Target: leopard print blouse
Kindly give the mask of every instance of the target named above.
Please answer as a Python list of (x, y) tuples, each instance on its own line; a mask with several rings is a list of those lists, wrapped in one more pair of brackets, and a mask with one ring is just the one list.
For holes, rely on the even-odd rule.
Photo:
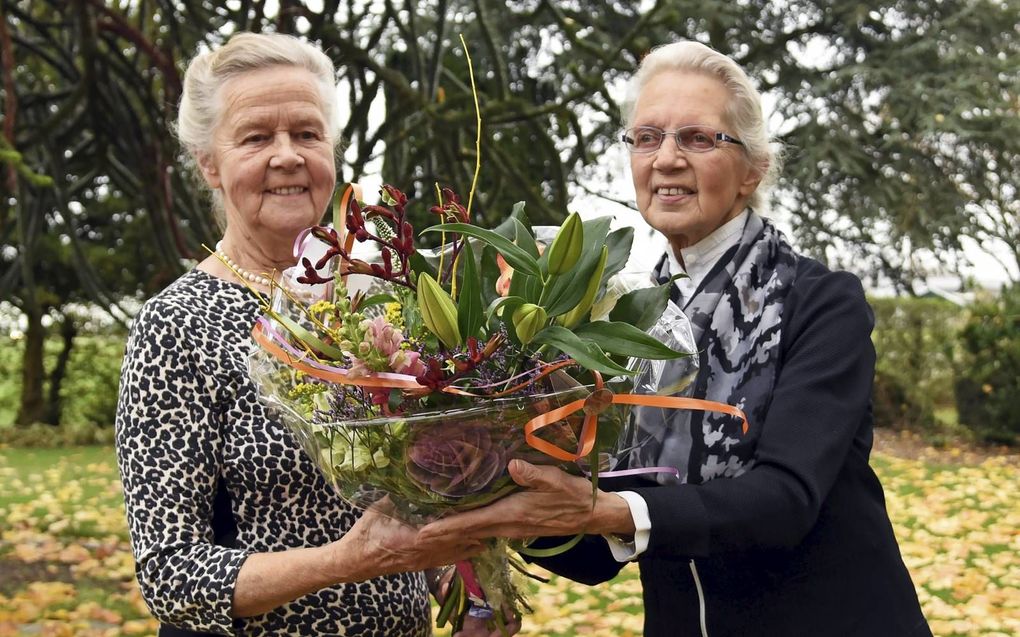
[[(322, 545), (339, 539), (357, 519), (358, 512), (337, 496), (286, 429), (259, 401), (257, 389), (246, 370), (246, 358), (251, 346), (250, 330), (260, 311), (254, 295), (243, 287), (193, 269), (146, 303), (134, 322), (122, 367), (116, 427), (116, 445), (138, 582), (152, 614), (164, 624), (195, 631), (245, 635), (279, 634), (424, 637), (432, 633), (425, 578), (419, 573), (403, 574), (323, 589), (256, 617), (232, 620), (230, 616), (234, 585), (241, 566), (248, 554)], [(236, 531), (227, 543), (214, 540), (214, 503), (226, 494)]]

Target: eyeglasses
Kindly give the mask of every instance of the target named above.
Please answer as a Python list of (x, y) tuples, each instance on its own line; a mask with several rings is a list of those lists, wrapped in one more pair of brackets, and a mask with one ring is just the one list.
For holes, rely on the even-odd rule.
[(660, 147), (665, 137), (670, 135), (674, 137), (678, 148), (685, 151), (702, 153), (710, 151), (717, 147), (718, 141), (742, 145), (742, 142), (726, 134), (705, 126), (693, 125), (682, 127), (674, 131), (665, 131), (656, 127), (646, 126), (634, 127), (625, 131), (622, 140), (626, 144), (629, 151), (635, 154), (645, 154), (657, 151)]

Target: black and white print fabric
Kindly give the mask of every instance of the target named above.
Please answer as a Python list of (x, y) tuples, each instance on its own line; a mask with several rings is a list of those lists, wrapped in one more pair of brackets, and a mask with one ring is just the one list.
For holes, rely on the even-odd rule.
[[(739, 419), (713, 412), (671, 411), (660, 416), (660, 446), (650, 445), (642, 453), (644, 466), (675, 466), (680, 472), (680, 482), (700, 483), (719, 477), (736, 477), (750, 469), (773, 388), (780, 351), (781, 324), (784, 300), (795, 280), (797, 256), (780, 231), (756, 213), (750, 213), (739, 242), (722, 256), (689, 299), (675, 299), (689, 318), (700, 355), (699, 371), (689, 394), (695, 397), (738, 406), (748, 416), (750, 431), (743, 435)], [(655, 275), (661, 283), (669, 279), (668, 260), (663, 258)], [(661, 473), (655, 478), (664, 485), (677, 482), (671, 474)]]
[[(146, 303), (134, 323), (123, 363), (117, 419), (117, 449), (138, 581), (149, 608), (161, 622), (188, 630), (237, 635), (337, 635), (382, 637), (431, 635), (431, 619), (424, 577), (419, 574), (403, 574), (323, 589), (257, 617), (231, 620), (230, 612), (236, 576), (248, 554), (322, 545), (340, 539), (359, 515), (330, 488), (286, 428), (259, 402), (257, 390), (247, 373), (251, 328), (260, 311), (254, 295), (244, 288), (194, 269)], [(225, 541), (214, 530), (224, 500), (235, 529)]]

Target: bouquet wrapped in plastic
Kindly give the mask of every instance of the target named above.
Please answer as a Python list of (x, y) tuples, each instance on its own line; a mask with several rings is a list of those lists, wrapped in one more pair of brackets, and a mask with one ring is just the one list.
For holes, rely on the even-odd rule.
[[(407, 215), (408, 200), (397, 188), (383, 186), (381, 205), (363, 205), (347, 190), (335, 206), (333, 227), (314, 227), (297, 239), (298, 266), (284, 273), (252, 334), (259, 345), (250, 361), (252, 375), (330, 483), (351, 503), (364, 507), (388, 496), (393, 514), (414, 525), (489, 503), (518, 489), (506, 470), (513, 458), (551, 465), (596, 481), (655, 434), (631, 425), (631, 407), (717, 409), (740, 415), (736, 409), (656, 392), (677, 393), (682, 387), (661, 388), (662, 370), (669, 361), (673, 378), (690, 378), (697, 367), (687, 318), (668, 302), (668, 284), (622, 292), (614, 303), (603, 297), (630, 254), (631, 228), (610, 232), (609, 218), (583, 221), (574, 213), (542, 244), (520, 207), (495, 231), (474, 226), (455, 194), (445, 189), (431, 210), (441, 222), (425, 231), (442, 233), (442, 245), (434, 251), (419, 251)], [(458, 566), (458, 575), (439, 617), (458, 627), (466, 613), (488, 617), (499, 626), (505, 620), (500, 609), (516, 612), (527, 605), (511, 578), (512, 566), (520, 566), (500, 540), (484, 556)], [(372, 263), (352, 254), (355, 241), (379, 247)], [(592, 318), (591, 311), (597, 300), (609, 315)]]

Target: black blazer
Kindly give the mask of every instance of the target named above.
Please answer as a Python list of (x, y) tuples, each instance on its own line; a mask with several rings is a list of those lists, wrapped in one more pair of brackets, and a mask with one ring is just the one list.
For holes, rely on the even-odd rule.
[[(882, 488), (868, 462), (872, 441), (870, 398), (875, 356), (870, 337), (873, 320), (859, 281), (847, 273), (832, 273), (816, 261), (800, 257), (796, 280), (785, 302), (776, 383), (764, 422), (755, 452), (755, 466), (740, 477), (697, 483), (697, 476), (689, 476), (689, 484), (659, 487), (639, 478), (600, 481), (601, 488), (637, 491), (647, 502), (652, 525), (649, 546), (639, 558), (645, 609), (645, 635), (650, 637), (756, 635), (769, 637), (822, 636), (898, 637), (931, 635), (903, 561), (886, 511)], [(553, 571), (585, 583), (605, 582), (623, 566), (612, 558), (604, 538), (589, 536), (569, 553), (536, 561)], [(692, 431), (700, 432), (699, 420), (692, 418)], [(703, 606), (706, 631), (700, 625)]]

